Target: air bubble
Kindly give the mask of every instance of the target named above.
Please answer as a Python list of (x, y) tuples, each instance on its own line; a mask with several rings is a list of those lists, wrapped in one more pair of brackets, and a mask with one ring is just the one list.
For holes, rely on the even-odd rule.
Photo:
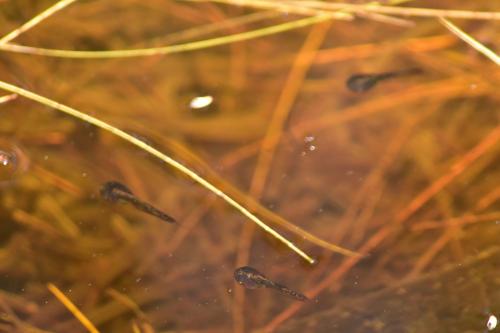
[(308, 135), (310, 136), (306, 136), (304, 139), (304, 142), (307, 143), (313, 142), (315, 139), (315, 137), (311, 135)]
[(27, 159), (20, 149), (16, 146), (7, 142), (0, 141), (0, 185), (7, 183), (14, 180), (15, 176), (21, 172), (26, 170), (28, 163)]
[(10, 152), (0, 150), (0, 165), (5, 167), (9, 166), (10, 167), (15, 167), (17, 164), (17, 160), (15, 154)]

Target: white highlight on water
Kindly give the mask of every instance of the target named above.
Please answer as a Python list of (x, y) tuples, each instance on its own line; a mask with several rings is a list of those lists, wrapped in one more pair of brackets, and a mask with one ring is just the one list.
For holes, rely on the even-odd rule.
[(199, 109), (204, 108), (212, 104), (213, 100), (214, 100), (212, 96), (208, 95), (206, 96), (199, 96), (192, 99), (190, 103), (190, 108), (195, 109)]
[(490, 315), (486, 324), (487, 327), (489, 331), (491, 331), (496, 328), (497, 324), (498, 324), (498, 320), (496, 316), (492, 315)]

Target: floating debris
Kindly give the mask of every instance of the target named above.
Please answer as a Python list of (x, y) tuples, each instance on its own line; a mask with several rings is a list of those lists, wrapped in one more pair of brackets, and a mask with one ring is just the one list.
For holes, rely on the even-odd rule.
[(307, 301), (308, 299), (305, 295), (290, 289), (287, 287), (271, 280), (255, 269), (246, 265), (235, 270), (234, 277), (237, 283), (243, 286), (248, 289), (271, 288), (277, 290), (283, 294), (290, 296), (300, 301)]
[(154, 216), (161, 219), (166, 222), (170, 223), (174, 223), (177, 221), (173, 218), (150, 204), (139, 199), (134, 195), (128, 187), (123, 184), (116, 181), (109, 181), (104, 184), (101, 188), (100, 193), (103, 198), (104, 199), (113, 203), (122, 200), (132, 204), (135, 207), (143, 212)]

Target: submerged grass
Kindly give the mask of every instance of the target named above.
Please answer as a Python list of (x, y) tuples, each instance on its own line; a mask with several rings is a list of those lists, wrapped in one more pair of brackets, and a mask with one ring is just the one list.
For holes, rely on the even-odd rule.
[(292, 250), (313, 265), (314, 259), (309, 256), (296, 246), (267, 225), (256, 216), (221, 190), (187, 167), (137, 138), (107, 123), (62, 104), (18, 87), (9, 84), (5, 82), (0, 81), (0, 88), (9, 91), (14, 92), (19, 95), (66, 113), (74, 117), (101, 128), (125, 140), (156, 157), (183, 173), (216, 195), (220, 197), (264, 230), (283, 243)]
[(49, 283), (47, 287), (54, 295), (81, 323), (90, 333), (100, 333), (97, 329), (79, 309), (72, 303), (70, 299), (66, 297), (62, 291), (53, 284)]
[[(500, 309), (498, 279), (499, 158), (500, 138), (496, 66), (473, 50), (469, 45), (496, 62), (498, 33), (490, 27), (500, 16), (492, 2), (464, 4), (451, 0), (440, 3), (441, 9), (422, 3), (421, 9), (402, 1), (360, 4), (319, 1), (199, 1), (127, 0), (123, 2), (29, 1), (0, 4), (2, 27), (21, 27), (5, 34), (0, 46), (0, 87), (13, 93), (0, 97), (0, 217), (3, 221), (0, 236), (0, 330), (30, 332), (80, 332), (83, 324), (92, 332), (248, 332), (258, 329), (269, 332), (401, 331), (481, 331), (485, 323), (480, 311)], [(98, 186), (111, 178), (124, 182), (139, 195), (182, 220), (178, 228), (162, 225), (122, 205), (110, 206), (96, 200)], [(231, 280), (235, 266), (248, 264), (315, 299), (300, 305), (264, 291), (246, 292)], [(424, 74), (381, 84), (365, 94), (352, 94), (344, 88), (345, 79), (355, 73), (374, 73), (419, 66)], [(271, 223), (287, 233), (288, 249), (264, 233), (252, 235), (253, 224), (231, 223), (239, 217), (192, 183), (192, 179), (230, 202), (249, 218)], [(186, 108), (191, 97), (213, 95), (215, 103), (203, 111)], [(370, 254), (369, 258), (332, 256), (336, 243)], [(317, 265), (305, 265), (288, 251), (296, 245), (308, 249), (302, 257), (319, 259)], [(39, 110), (43, 106), (69, 113), (82, 121)], [(174, 176), (145, 151), (174, 166)], [(47, 282), (59, 301), (76, 314), (72, 317), (47, 290)], [(104, 57), (101, 61), (82, 61), (71, 57)], [(36, 52), (71, 58), (33, 57)], [(135, 149), (113, 138), (117, 136), (141, 148)], [(67, 290), (72, 302), (60, 291)]]

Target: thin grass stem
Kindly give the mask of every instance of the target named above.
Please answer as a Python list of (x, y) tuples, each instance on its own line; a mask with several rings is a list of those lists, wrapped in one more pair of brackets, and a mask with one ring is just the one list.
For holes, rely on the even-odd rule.
[(55, 4), (34, 17), (18, 28), (14, 30), (0, 39), (0, 45), (5, 44), (9, 42), (17, 37), (24, 32), (32, 28), (38, 24), (58, 11), (59, 11), (78, 0), (61, 0)]
[(0, 104), (2, 104), (8, 102), (17, 98), (17, 94), (8, 94), (10, 95), (5, 95), (0, 97)]
[(292, 5), (299, 5), (305, 7), (319, 9), (327, 11), (330, 10), (343, 10), (350, 12), (364, 11), (385, 14), (408, 16), (431, 17), (436, 18), (441, 17), (467, 19), (482, 20), (500, 20), (500, 12), (474, 11), (458, 10), (438, 9), (426, 8), (406, 7), (382, 6), (374, 3), (364, 4), (337, 3), (309, 0), (304, 0), (302, 1), (288, 1), (284, 3)]
[(99, 333), (98, 329), (94, 326), (90, 320), (72, 303), (70, 299), (66, 297), (62, 291), (53, 284), (48, 282), (47, 287), (52, 294), (61, 302), (90, 333)]
[(439, 18), (440, 23), (457, 36), (476, 50), (494, 62), (495, 64), (500, 66), (500, 57), (493, 51), (459, 28), (454, 24), (448, 20), (442, 17)]
[(124, 50), (100, 51), (86, 51), (66, 50), (41, 48), (12, 44), (0, 44), (0, 50), (18, 53), (63, 58), (97, 59), (112, 58), (124, 58), (172, 54), (203, 49), (213, 47), (275, 34), (308, 26), (336, 18), (334, 14), (324, 14), (293, 21), (264, 28), (236, 34), (183, 44), (151, 48)]

